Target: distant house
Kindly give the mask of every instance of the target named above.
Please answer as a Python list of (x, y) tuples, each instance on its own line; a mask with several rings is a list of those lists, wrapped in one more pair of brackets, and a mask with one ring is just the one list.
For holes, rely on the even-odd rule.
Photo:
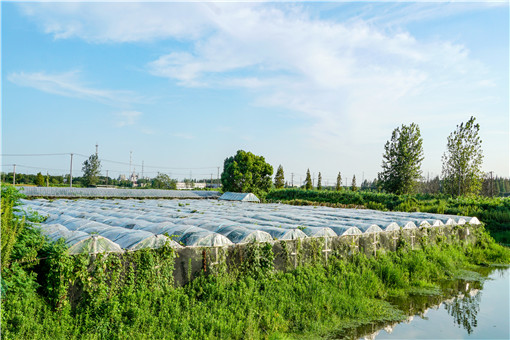
[(244, 193), (226, 192), (221, 196), (217, 199), (222, 200), (234, 201), (249, 202), (254, 202), (259, 203), (260, 201), (258, 197), (252, 193)]

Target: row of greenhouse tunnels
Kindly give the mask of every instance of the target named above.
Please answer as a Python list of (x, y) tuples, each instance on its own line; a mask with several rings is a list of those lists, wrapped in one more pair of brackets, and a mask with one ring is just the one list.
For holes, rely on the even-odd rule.
[[(476, 217), (447, 215), (415, 212), (385, 212), (366, 209), (345, 209), (316, 206), (295, 206), (283, 204), (257, 204), (259, 198), (249, 193), (226, 193), (219, 197), (209, 192), (178, 192), (177, 197), (153, 197), (147, 192), (149, 198), (109, 197), (98, 199), (82, 199), (78, 191), (70, 193), (68, 188), (42, 188), (54, 190), (50, 193), (45, 192), (44, 197), (74, 197), (54, 199), (35, 198), (23, 200), (24, 213), (35, 212), (44, 217), (44, 221), (36, 226), (52, 241), (64, 239), (70, 254), (111, 252), (118, 253), (146, 248), (159, 248), (166, 244), (174, 248), (191, 247), (220, 247), (253, 242), (267, 242), (313, 238), (329, 238), (387, 232), (469, 224), (474, 225), (480, 224)], [(27, 190), (27, 196), (42, 194)]]

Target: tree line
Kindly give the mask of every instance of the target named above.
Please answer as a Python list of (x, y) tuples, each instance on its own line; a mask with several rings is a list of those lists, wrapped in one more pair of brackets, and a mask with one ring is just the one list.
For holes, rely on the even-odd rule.
[[(466, 123), (462, 123), (447, 137), (446, 150), (442, 157), (442, 174), (431, 180), (423, 177), (421, 166), (423, 159), (423, 139), (418, 125), (413, 123), (395, 128), (384, 147), (382, 170), (373, 181), (364, 180), (360, 187), (361, 190), (371, 190), (401, 195), (419, 193), (442, 193), (454, 196), (465, 196), (482, 194), (488, 196), (495, 196), (510, 192), (510, 180), (498, 177), (494, 178), (482, 172), (481, 168), (483, 161), (482, 141), (479, 135), (480, 126), (472, 116)], [(280, 189), (289, 186), (286, 182), (283, 167), (279, 165), (272, 182), (273, 167), (265, 161), (264, 156), (258, 156), (240, 149), (236, 155), (225, 159), (223, 172), (221, 178), (224, 191), (249, 192), (264, 194), (272, 188)], [(308, 168), (302, 188), (308, 190), (324, 190), (322, 175), (319, 171), (315, 187)], [(355, 174), (352, 179), (350, 188), (342, 187), (342, 175), (339, 171), (334, 189), (340, 191), (344, 189), (358, 190)]]

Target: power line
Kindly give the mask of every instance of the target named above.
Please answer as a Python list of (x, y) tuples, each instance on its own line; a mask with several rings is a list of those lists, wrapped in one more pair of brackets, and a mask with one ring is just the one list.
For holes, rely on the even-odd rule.
[(1, 157), (16, 156), (16, 157), (33, 156), (55, 156), (68, 155), (71, 153), (52, 153), (50, 154), (0, 154)]

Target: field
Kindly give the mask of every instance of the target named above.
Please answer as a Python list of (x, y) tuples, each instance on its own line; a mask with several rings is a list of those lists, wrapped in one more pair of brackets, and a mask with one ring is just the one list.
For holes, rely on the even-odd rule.
[[(13, 239), (12, 248), (2, 242), (2, 335), (8, 338), (70, 339), (75, 338), (107, 339), (126, 338), (142, 339), (147, 338), (266, 338), (279, 339), (301, 337), (315, 338), (339, 333), (350, 327), (376, 320), (399, 320), (404, 318), (403, 313), (387, 302), (386, 298), (405, 295), (415, 292), (437, 292), (439, 280), (465, 275), (465, 269), (475, 269), (481, 264), (510, 262), (510, 251), (496, 244), (487, 234), (482, 233), (476, 245), (444, 244), (413, 251), (403, 243), (398, 251), (371, 258), (358, 254), (342, 258), (331, 258), (327, 265), (316, 263), (285, 272), (275, 271), (270, 263), (271, 251), (264, 243), (254, 244), (251, 254), (238, 270), (228, 272), (219, 270), (213, 275), (203, 276), (183, 287), (175, 287), (173, 281), (174, 251), (168, 246), (156, 250), (144, 249), (115, 256), (97, 255), (92, 266), (88, 254), (68, 255), (63, 242), (51, 243), (40, 234), (39, 229), (29, 227), (12, 213), (19, 203), (15, 192), (5, 192), (2, 196), (2, 239)], [(136, 264), (125, 273), (124, 259)]]

